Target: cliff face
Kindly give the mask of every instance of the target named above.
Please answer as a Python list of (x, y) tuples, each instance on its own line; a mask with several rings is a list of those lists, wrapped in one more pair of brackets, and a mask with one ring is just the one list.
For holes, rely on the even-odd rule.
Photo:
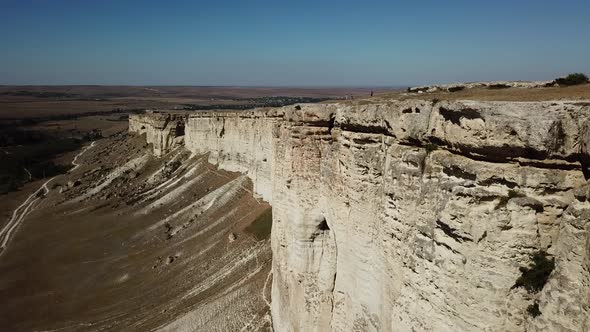
[[(586, 178), (589, 105), (582, 103), (536, 103), (395, 101), (387, 104), (369, 105), (316, 104), (240, 113), (208, 112), (189, 116), (186, 123), (185, 146), (194, 153), (209, 153), (209, 160), (222, 168), (246, 173), (253, 179), (255, 192), (273, 205), (273, 228), (272, 235), (273, 269), (272, 314), (275, 331), (389, 331), (423, 330), (444, 331), (523, 331), (550, 330), (577, 331), (590, 329), (590, 207)], [(543, 250), (555, 259), (555, 267), (542, 291), (531, 295), (523, 287), (513, 287), (521, 274), (519, 268), (529, 266), (531, 254)], [(156, 116), (147, 114), (130, 118), (130, 130), (135, 131)], [(526, 310), (536, 301), (542, 314), (533, 318)]]
[(200, 112), (189, 117), (186, 127), (186, 148), (195, 153), (203, 154), (208, 153), (210, 163), (218, 165), (221, 169), (245, 173), (252, 179), (255, 194), (272, 204), (272, 167), (274, 159), (273, 138), (273, 131), (275, 127), (279, 126), (283, 113), (281, 109), (272, 109), (263, 111), (237, 112)]
[(129, 131), (140, 134), (145, 134), (147, 143), (153, 145), (153, 151), (156, 156), (160, 156), (171, 149), (176, 145), (183, 144), (184, 126), (186, 119), (186, 115), (167, 113), (147, 113), (144, 115), (130, 115), (129, 126)]

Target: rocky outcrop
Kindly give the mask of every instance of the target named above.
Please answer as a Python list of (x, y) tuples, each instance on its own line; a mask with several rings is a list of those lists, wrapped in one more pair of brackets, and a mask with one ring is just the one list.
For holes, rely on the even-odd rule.
[[(225, 169), (246, 173), (253, 179), (255, 192), (273, 205), (272, 251), (273, 257), (272, 317), (276, 331), (398, 331), (421, 330), (444, 331), (577, 331), (590, 329), (590, 206), (587, 182), (589, 103), (564, 102), (521, 103), (511, 102), (438, 102), (412, 100), (368, 105), (320, 104), (243, 112), (207, 112), (187, 116), (185, 146), (194, 153), (209, 153), (209, 160)], [(514, 287), (523, 267), (529, 266), (531, 254), (546, 251), (556, 264), (541, 292), (530, 293), (521, 287)], [(154, 114), (131, 118), (133, 132), (140, 123), (149, 123)], [(536, 302), (541, 314), (535, 317), (526, 310)]]
[(186, 148), (192, 152), (201, 154), (208, 153), (210, 163), (218, 165), (221, 169), (245, 173), (252, 179), (255, 194), (272, 204), (272, 166), (274, 159), (274, 151), (272, 143), (273, 137), (273, 130), (279, 125), (283, 115), (283, 109), (262, 109), (257, 111), (231, 112), (199, 112), (189, 117), (186, 128)]
[(446, 92), (455, 92), (467, 89), (479, 88), (494, 89), (517, 88), (538, 88), (549, 87), (558, 85), (554, 79), (553, 81), (503, 81), (483, 82), (461, 83), (434, 85), (410, 87), (406, 90), (411, 93), (426, 93), (443, 91)]
[(148, 116), (139, 114), (132, 114), (129, 118), (129, 131), (140, 134), (145, 134), (147, 143), (153, 145), (153, 151), (156, 156), (160, 156), (164, 153), (172, 148), (176, 145), (183, 145), (186, 118), (185, 114), (149, 112)]

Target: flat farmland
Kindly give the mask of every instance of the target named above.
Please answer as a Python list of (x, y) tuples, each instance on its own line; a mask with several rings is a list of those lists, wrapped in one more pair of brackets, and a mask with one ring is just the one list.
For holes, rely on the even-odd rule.
[(226, 105), (243, 105), (243, 107), (263, 105), (267, 102), (286, 102), (277, 98), (283, 97), (299, 98), (303, 101), (309, 100), (311, 102), (332, 99), (340, 99), (369, 96), (371, 91), (378, 93), (393, 92), (396, 88), (285, 88), (247, 87), (169, 87), (101, 86), (0, 86), (0, 120), (47, 117), (62, 115), (74, 115), (88, 113), (101, 113), (119, 110), (125, 111), (143, 109), (189, 109), (195, 105), (199, 107), (214, 105), (216, 109)]

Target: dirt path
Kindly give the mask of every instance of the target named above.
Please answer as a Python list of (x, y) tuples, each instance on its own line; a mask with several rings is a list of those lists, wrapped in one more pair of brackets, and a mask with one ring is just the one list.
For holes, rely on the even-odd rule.
[[(58, 176), (54, 176), (43, 183), (38, 190), (34, 192), (20, 205), (15, 209), (9, 221), (0, 231), (0, 256), (4, 253), (8, 245), (11, 236), (29, 213), (34, 209), (33, 205), (45, 195), (49, 192), (48, 184)], [(77, 163), (77, 159), (84, 153), (95, 145), (95, 141), (91, 144), (83, 149), (76, 155), (72, 161), (73, 168), (68, 172), (71, 172), (81, 165)]]
[(272, 267), (268, 274), (266, 279), (262, 290), (262, 294), (261, 294), (264, 301), (268, 308), (268, 312), (264, 317), (265, 320), (267, 320), (270, 326), (270, 331), (272, 332), (273, 330), (272, 318), (270, 315), (271, 308), (271, 304), (269, 300), (267, 299), (266, 290), (267, 290), (269, 281), (273, 282), (272, 281)]
[(74, 167), (68, 171), (71, 172), (72, 172), (80, 166), (81, 165), (77, 163), (77, 159), (84, 153), (89, 149), (95, 146), (96, 142), (97, 141), (93, 141), (91, 144), (83, 149), (73, 158), (72, 162), (71, 162)]

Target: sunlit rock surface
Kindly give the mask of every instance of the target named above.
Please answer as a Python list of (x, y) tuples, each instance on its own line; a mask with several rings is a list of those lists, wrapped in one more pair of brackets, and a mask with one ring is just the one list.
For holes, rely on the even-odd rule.
[[(252, 179), (255, 193), (273, 205), (272, 253), (273, 257), (272, 314), (275, 331), (558, 331), (582, 331), (590, 329), (590, 242), (589, 238), (590, 196), (587, 185), (589, 102), (444, 102), (412, 100), (377, 104), (317, 104), (247, 112), (204, 112), (186, 117), (184, 145), (193, 153), (209, 153), (209, 161), (223, 169), (245, 173)], [(541, 292), (530, 295), (524, 288), (513, 287), (520, 274), (519, 268), (529, 266), (531, 254), (543, 250), (555, 259), (555, 268)], [(147, 114), (130, 117), (130, 130), (150, 134), (150, 121), (163, 115)], [(542, 314), (533, 318), (526, 309), (536, 301)], [(164, 152), (169, 144), (153, 145)]]
[(183, 141), (184, 129), (184, 124), (186, 120), (186, 116), (181, 114), (167, 113), (155, 113), (151, 112), (149, 117), (134, 117), (132, 121), (129, 122), (129, 131), (141, 134), (145, 134), (147, 143), (152, 144), (152, 148), (154, 155), (161, 156), (167, 151), (169, 151), (177, 145), (181, 145)]

